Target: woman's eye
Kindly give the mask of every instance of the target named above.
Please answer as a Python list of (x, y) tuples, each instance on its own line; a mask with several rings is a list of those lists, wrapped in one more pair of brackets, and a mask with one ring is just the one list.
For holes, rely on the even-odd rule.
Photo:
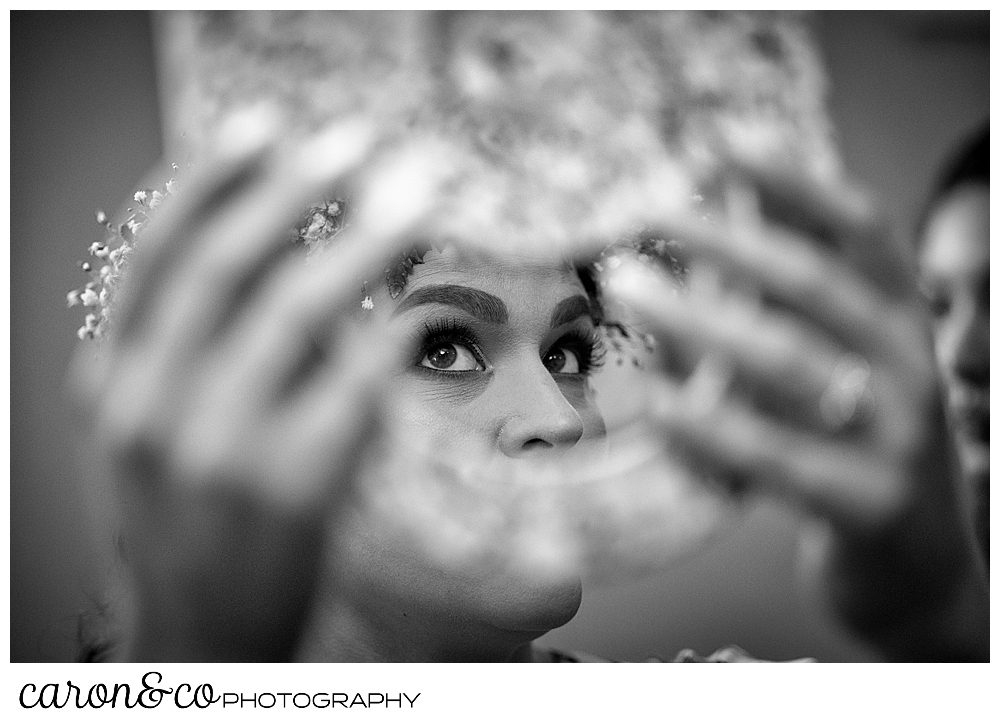
[(419, 365), (425, 367), (438, 370), (453, 371), (484, 371), (485, 367), (469, 349), (462, 344), (447, 342), (437, 344), (428, 351), (421, 360)]
[(543, 357), (543, 364), (550, 373), (555, 374), (581, 374), (581, 362), (577, 352), (563, 346), (556, 346), (549, 350)]

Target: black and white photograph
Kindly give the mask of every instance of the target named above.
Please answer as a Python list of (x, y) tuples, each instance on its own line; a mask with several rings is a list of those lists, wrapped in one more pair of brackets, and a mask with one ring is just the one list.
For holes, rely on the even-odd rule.
[[(10, 11), (10, 662), (18, 663), (184, 663), (759, 662), (814, 663), (989, 662), (989, 11), (427, 10), (29, 11)], [(22, 707), (49, 706), (38, 676), (17, 681)], [(353, 692), (313, 698), (346, 708)], [(97, 681), (107, 666), (70, 669)], [(401, 708), (431, 705), (407, 690)]]

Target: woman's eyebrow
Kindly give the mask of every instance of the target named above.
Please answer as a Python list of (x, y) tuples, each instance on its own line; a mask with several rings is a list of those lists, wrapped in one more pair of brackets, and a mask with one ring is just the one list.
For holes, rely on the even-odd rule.
[(551, 327), (555, 328), (571, 322), (582, 316), (592, 316), (592, 310), (590, 302), (587, 298), (581, 295), (570, 297), (559, 302), (553, 311), (550, 322)]
[(401, 301), (392, 314), (392, 317), (406, 310), (425, 304), (442, 304), (456, 307), (485, 322), (499, 324), (506, 324), (510, 315), (504, 301), (491, 294), (474, 288), (456, 285), (429, 285), (413, 291)]

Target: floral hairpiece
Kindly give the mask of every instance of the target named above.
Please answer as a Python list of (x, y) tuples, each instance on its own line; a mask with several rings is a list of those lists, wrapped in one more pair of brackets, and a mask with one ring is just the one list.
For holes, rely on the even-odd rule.
[[(93, 260), (83, 261), (79, 266), (91, 278), (83, 287), (69, 291), (66, 299), (70, 308), (80, 305), (93, 310), (86, 314), (83, 325), (76, 332), (80, 340), (100, 338), (106, 330), (110, 317), (113, 292), (127, 265), (129, 257), (142, 230), (149, 223), (152, 211), (177, 190), (177, 181), (172, 177), (160, 191), (150, 188), (137, 190), (132, 197), (139, 207), (127, 209), (128, 216), (124, 222), (116, 227), (103, 210), (96, 210), (96, 221), (108, 232), (103, 240), (96, 240), (89, 245), (88, 251)], [(172, 169), (179, 170), (175, 163)]]
[[(111, 316), (114, 290), (126, 268), (128, 260), (143, 230), (151, 220), (155, 209), (177, 190), (177, 181), (172, 177), (165, 185), (162, 191), (149, 188), (137, 190), (132, 197), (139, 207), (127, 209), (128, 218), (118, 226), (114, 225), (103, 210), (96, 210), (96, 220), (107, 232), (105, 239), (94, 241), (87, 249), (94, 260), (81, 262), (79, 267), (91, 278), (84, 286), (67, 292), (67, 303), (70, 308), (81, 305), (90, 309), (77, 333), (80, 340), (99, 338), (105, 333)], [(306, 248), (309, 255), (324, 251), (348, 226), (348, 204), (344, 199), (334, 198), (309, 208), (295, 228), (290, 231), (291, 241)], [(414, 265), (422, 263), (427, 249), (416, 247), (402, 253), (385, 267), (385, 281), (391, 298), (395, 299), (401, 292)], [(361, 307), (366, 310), (373, 310), (374, 304), (365, 282)]]
[[(177, 190), (177, 181), (172, 177), (160, 191), (150, 188), (137, 190), (132, 197), (139, 207), (127, 209), (128, 218), (116, 227), (103, 210), (96, 210), (96, 220), (109, 233), (104, 240), (91, 243), (87, 250), (96, 261), (82, 261), (80, 266), (91, 278), (83, 287), (67, 292), (68, 307), (81, 305), (90, 309), (77, 333), (80, 340), (102, 338), (110, 321), (114, 291), (143, 230), (151, 220), (157, 207)], [(297, 225), (289, 231), (292, 243), (304, 247), (310, 256), (326, 250), (349, 225), (347, 200), (335, 197), (308, 208)], [(597, 275), (620, 264), (619, 253), (629, 248), (641, 262), (662, 264), (681, 285), (688, 270), (677, 256), (677, 242), (650, 238), (639, 230), (628, 240), (620, 240), (611, 244), (592, 266)], [(620, 321), (609, 320), (598, 314), (595, 320), (604, 333), (608, 344), (618, 355), (617, 363), (621, 365), (625, 356), (630, 355), (633, 365), (641, 366), (634, 348), (639, 342), (648, 353), (654, 349), (654, 341), (650, 334), (640, 334)], [(397, 255), (384, 267), (384, 278), (391, 299), (395, 299), (402, 292), (415, 265), (422, 264), (430, 246), (416, 246)], [(365, 310), (374, 310), (374, 302), (364, 281), (361, 307)], [(591, 278), (587, 285), (595, 298), (600, 296), (599, 286)]]
[[(309, 208), (298, 226), (293, 232), (293, 242), (305, 246), (311, 254), (326, 250), (341, 232), (349, 226), (347, 201), (341, 198), (335, 198)], [(384, 269), (386, 284), (391, 298), (395, 299), (401, 293), (414, 266), (422, 263), (428, 249), (415, 247), (396, 256)], [(362, 308), (366, 310), (374, 310), (374, 301), (369, 293), (366, 281), (363, 285), (364, 296), (361, 303)]]

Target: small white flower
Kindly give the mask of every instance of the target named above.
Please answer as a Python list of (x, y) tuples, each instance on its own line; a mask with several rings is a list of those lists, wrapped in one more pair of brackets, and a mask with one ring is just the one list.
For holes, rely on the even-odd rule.
[(362, 308), (366, 310), (374, 310), (374, 304), (372, 298), (369, 296), (365, 296), (361, 303)]
[(138, 190), (134, 195), (134, 200), (140, 203), (145, 203), (147, 199), (147, 193), (143, 190)]
[(107, 217), (104, 211), (100, 210), (96, 210), (96, 219), (98, 223), (103, 225), (107, 223)]
[(313, 216), (309, 228), (310, 231), (318, 230), (324, 227), (326, 223), (326, 218), (321, 212), (317, 212), (313, 214)]
[(80, 290), (71, 290), (67, 295), (67, 301), (70, 308), (80, 304)]
[(84, 306), (89, 307), (96, 305), (99, 300), (98, 294), (88, 287), (80, 294), (80, 301)]
[(99, 295), (99, 302), (102, 306), (106, 305), (108, 297), (108, 292), (107, 288), (102, 288), (102, 289)]
[(84, 320), (84, 326), (79, 329), (77, 333), (80, 339), (99, 337), (102, 330), (98, 322), (97, 316), (93, 314), (88, 314)]
[(153, 191), (152, 196), (149, 202), (149, 208), (155, 208), (161, 204), (164, 199), (164, 195), (158, 191)]
[[(177, 187), (176, 180), (172, 178), (165, 183), (165, 189), (167, 194), (173, 194), (176, 190)], [(173, 169), (177, 170), (176, 163)]]
[(106, 281), (111, 274), (112, 270), (111, 266), (106, 265), (101, 268), (99, 273), (102, 281)]

